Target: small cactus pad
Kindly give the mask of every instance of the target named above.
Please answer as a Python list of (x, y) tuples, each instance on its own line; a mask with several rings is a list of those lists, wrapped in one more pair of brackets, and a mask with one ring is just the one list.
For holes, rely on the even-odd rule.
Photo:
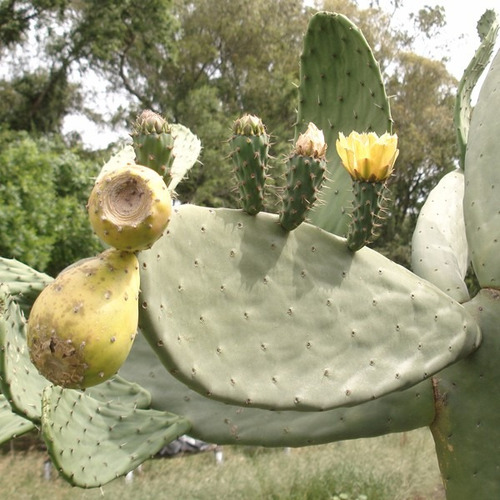
[(415, 273), (431, 282), (459, 302), (463, 303), (469, 299), (469, 295), (465, 280), (469, 262), (463, 210), (464, 184), (463, 170), (456, 170), (445, 175), (429, 195), (420, 212), (412, 239), (412, 268)]
[(436, 418), (431, 426), (447, 498), (461, 500), (476, 498), (487, 499), (500, 498), (500, 487), (499, 474), (500, 466), (499, 445), (497, 434), (500, 424), (500, 401), (495, 390), (500, 384), (500, 366), (498, 361), (500, 354), (500, 295), (498, 290), (483, 289), (465, 306), (477, 319), (483, 334), (483, 342), (480, 348), (469, 357), (437, 374), (433, 381), (436, 401)]
[(310, 215), (313, 224), (343, 237), (347, 234), (352, 197), (351, 178), (341, 165), (334, 145), (340, 131), (347, 135), (354, 130), (361, 132), (373, 131), (378, 133), (391, 132), (392, 124), (388, 100), (385, 91), (379, 67), (367, 42), (360, 30), (343, 15), (321, 12), (313, 15), (304, 38), (304, 45), (301, 58), (298, 112), (298, 119), (296, 127), (296, 136), (304, 131), (310, 121), (322, 130), (329, 146), (327, 154), (328, 166), (327, 180), (321, 196), (323, 203), (317, 204)]
[(500, 252), (500, 212), (499, 207), (500, 171), (498, 167), (500, 155), (500, 121), (497, 116), (500, 105), (500, 50), (493, 60), (482, 87), (472, 116), (465, 160), (465, 183), (464, 212), (467, 238), (469, 245), (473, 267), (481, 287), (500, 288), (500, 261), (498, 257)]
[(39, 422), (41, 413), (41, 396), (43, 388), (48, 384), (47, 380), (39, 374), (37, 370), (31, 363), (26, 342), (26, 323), (18, 305), (9, 294), (9, 289), (4, 285), (0, 285), (0, 309), (2, 309), (0, 317), (0, 381), (1, 391), (9, 401), (14, 412), (34, 422)]
[(27, 338), (31, 359), (42, 375), (55, 384), (67, 387), (84, 388), (99, 384), (114, 375), (130, 351), (137, 330), (139, 281), (138, 261), (134, 254), (113, 249), (109, 249), (95, 257), (82, 260), (65, 269), (38, 296), (31, 310), (28, 323)]
[(490, 60), (498, 34), (499, 26), (495, 11), (491, 10), (487, 10), (478, 22), (477, 30), (481, 41), (480, 45), (466, 69), (459, 83), (455, 105), (455, 111), (454, 120), (457, 132), (457, 137), (460, 153), (460, 164), (463, 169), (464, 163), (471, 116), (472, 112), (471, 96), (484, 70), (487, 66)]
[(200, 393), (233, 404), (285, 410), (319, 410), (357, 404), (415, 384), (475, 349), (481, 340), (478, 327), (464, 308), (433, 286), (368, 248), (352, 254), (347, 248), (345, 240), (305, 223), (289, 234), (280, 227), (276, 215), (263, 213), (251, 217), (239, 210), (209, 209), (186, 205), (176, 209), (170, 230), (150, 251), (141, 254), (141, 329), (170, 372)]
[(14, 438), (24, 434), (36, 428), (32, 422), (13, 412), (9, 403), (3, 394), (0, 394), (0, 445)]
[(84, 390), (86, 394), (97, 400), (105, 402), (110, 401), (126, 406), (141, 408), (149, 408), (151, 404), (151, 394), (136, 383), (132, 383), (117, 375), (102, 383)]
[(151, 169), (140, 165), (125, 163), (120, 167), (103, 175), (99, 176), (90, 195), (87, 207), (90, 222), (94, 231), (103, 242), (115, 248), (132, 252), (149, 248), (163, 233), (169, 221), (171, 210), (171, 197), (166, 185), (161, 177)]
[(174, 158), (170, 172), (170, 181), (167, 183), (169, 191), (173, 193), (177, 185), (187, 176), (188, 172), (197, 162), (201, 151), (201, 140), (186, 127), (180, 124), (172, 124), (171, 127), (174, 138), (174, 147), (173, 152)]
[(152, 393), (152, 409), (171, 412), (185, 416), (192, 425), (189, 435), (210, 443), (270, 446), (290, 446), (294, 447), (320, 444), (338, 440), (376, 436), (388, 433), (407, 431), (428, 425), (434, 420), (434, 404), (432, 384), (428, 379), (404, 391), (398, 391), (361, 405), (318, 412), (276, 411), (225, 404), (206, 397), (192, 390), (167, 372), (143, 336), (139, 335), (134, 343), (131, 354), (120, 371), (123, 376), (140, 384)]
[(187, 420), (170, 413), (136, 408), (111, 401), (104, 402), (78, 391), (48, 385), (43, 394), (42, 434), (53, 462), (63, 477), (73, 485), (85, 488), (98, 487), (130, 471), (155, 454), (165, 445), (187, 432), (191, 426)]

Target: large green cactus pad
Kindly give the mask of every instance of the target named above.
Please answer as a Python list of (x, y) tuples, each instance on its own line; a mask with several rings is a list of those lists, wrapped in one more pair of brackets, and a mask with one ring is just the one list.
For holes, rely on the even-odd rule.
[(464, 189), (464, 178), (463, 171), (458, 170), (449, 173), (443, 177), (436, 187), (432, 190), (422, 208), (418, 218), (412, 241), (412, 268), (416, 274), (428, 280), (459, 302), (463, 303), (469, 299), (469, 295), (465, 280), (469, 262), (468, 251), (468, 244), (466, 239), (463, 207)]
[(469, 242), (473, 266), (479, 282), (482, 287), (500, 287), (500, 262), (498, 258), (500, 250), (500, 214), (499, 205), (500, 175), (500, 121), (497, 116), (500, 108), (500, 50), (495, 57), (481, 89), (478, 100), (472, 116), (468, 140), (468, 147), (465, 159), (465, 185), (464, 210), (467, 238)]
[(59, 471), (71, 484), (86, 488), (100, 486), (133, 469), (142, 462), (156, 453), (165, 445), (188, 431), (190, 425), (187, 420), (172, 414), (153, 410), (139, 409), (112, 401), (102, 402), (82, 392), (52, 386), (48, 386), (43, 394), (42, 433), (52, 459)]
[(290, 446), (294, 447), (320, 444), (338, 440), (377, 436), (389, 433), (406, 431), (429, 425), (434, 419), (434, 402), (431, 381), (428, 379), (404, 391), (398, 391), (361, 405), (319, 412), (277, 411), (229, 405), (207, 398), (192, 390), (167, 372), (142, 335), (137, 335), (130, 355), (120, 371), (121, 375), (140, 384), (152, 394), (152, 408), (181, 415), (188, 419), (192, 425), (189, 434), (204, 441), (221, 444), (238, 444), (268, 446)]
[(175, 210), (166, 235), (148, 251), (141, 254), (141, 329), (169, 371), (189, 386), (203, 394), (235, 405), (287, 410), (319, 410), (357, 404), (415, 384), (475, 349), (480, 339), (478, 327), (462, 306), (433, 286), (367, 247), (353, 254), (347, 249), (345, 240), (304, 223), (289, 234), (278, 225), (277, 216), (265, 213), (250, 216), (239, 210), (210, 209), (187, 205)]
[(335, 147), (339, 132), (347, 134), (354, 130), (360, 132), (371, 131), (381, 134), (391, 130), (392, 124), (388, 100), (384, 87), (379, 67), (367, 42), (360, 30), (344, 15), (321, 12), (312, 17), (304, 38), (304, 45), (300, 63), (300, 74), (298, 116), (295, 135), (304, 132), (309, 122), (313, 122), (319, 129), (323, 130), (328, 147), (327, 153), (328, 167), (327, 181), (321, 197), (324, 203), (317, 204), (309, 216), (313, 223), (331, 232), (344, 237), (347, 232), (353, 196), (350, 177), (341, 165)]
[(483, 342), (480, 348), (469, 357), (438, 374), (434, 380), (436, 399), (436, 418), (431, 427), (434, 436), (439, 463), (448, 498), (453, 500), (486, 499), (500, 498), (500, 448), (498, 440), (498, 430), (500, 426), (500, 400), (496, 391), (500, 384), (500, 369), (498, 361), (500, 354), (500, 293), (496, 290), (484, 289), (464, 306), (475, 315), (483, 333)]

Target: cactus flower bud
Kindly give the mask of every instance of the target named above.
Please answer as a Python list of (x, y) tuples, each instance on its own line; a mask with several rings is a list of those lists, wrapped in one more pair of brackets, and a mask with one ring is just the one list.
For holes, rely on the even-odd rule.
[(244, 114), (244, 115), (234, 121), (233, 126), (233, 132), (235, 135), (252, 136), (257, 136), (261, 135), (265, 133), (265, 127), (261, 119), (257, 116), (248, 114)]
[(324, 159), (326, 155), (327, 145), (325, 141), (323, 131), (318, 129), (314, 123), (310, 122), (306, 131), (306, 132), (298, 136), (295, 147), (295, 153), (299, 155), (313, 157), (319, 159)]
[(353, 179), (366, 182), (384, 182), (392, 173), (395, 161), (399, 153), (397, 146), (397, 135), (393, 134), (385, 133), (379, 137), (376, 133), (372, 132), (368, 133), (360, 133), (353, 131), (346, 138), (342, 132), (339, 133), (339, 138), (336, 143), (336, 148), (344, 166)]
[(133, 126), (134, 130), (132, 135), (146, 134), (150, 134), (155, 133), (160, 134), (164, 132), (170, 132), (170, 127), (167, 121), (160, 115), (150, 110), (143, 110), (137, 117), (135, 122)]

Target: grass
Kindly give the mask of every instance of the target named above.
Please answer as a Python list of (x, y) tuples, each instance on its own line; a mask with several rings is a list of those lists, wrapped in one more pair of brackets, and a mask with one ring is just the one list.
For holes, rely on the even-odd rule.
[(194, 500), (198, 499), (237, 500), (282, 500), (286, 499), (299, 500), (345, 499), (350, 500), (445, 500), (430, 432), (424, 428), (412, 432), (290, 450), (224, 446), (224, 463), (217, 465), (211, 452), (172, 458), (151, 460), (143, 464), (141, 471), (136, 471), (131, 482), (120, 478), (100, 488), (87, 490), (72, 487), (55, 475), (50, 481), (43, 478), (43, 465), (47, 455), (41, 450), (18, 451), (14, 441), (14, 449), (0, 454), (0, 489), (2, 498), (17, 500), (77, 500), (90, 499), (149, 500)]

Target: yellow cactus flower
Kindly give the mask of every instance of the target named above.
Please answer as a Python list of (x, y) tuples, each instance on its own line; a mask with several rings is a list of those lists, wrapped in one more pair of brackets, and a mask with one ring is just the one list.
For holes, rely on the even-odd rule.
[(349, 173), (353, 179), (366, 182), (384, 182), (391, 174), (393, 170), (394, 164), (399, 153), (397, 146), (397, 135), (393, 134), (385, 133), (379, 137), (376, 133), (372, 132), (368, 133), (360, 133), (353, 131), (346, 138), (341, 131), (339, 137), (336, 143), (336, 148), (343, 165)]
[(324, 159), (326, 155), (327, 145), (325, 142), (323, 131), (318, 129), (314, 123), (310, 122), (305, 133), (300, 134), (296, 142), (295, 149), (296, 154), (306, 156), (308, 156), (320, 159)]

